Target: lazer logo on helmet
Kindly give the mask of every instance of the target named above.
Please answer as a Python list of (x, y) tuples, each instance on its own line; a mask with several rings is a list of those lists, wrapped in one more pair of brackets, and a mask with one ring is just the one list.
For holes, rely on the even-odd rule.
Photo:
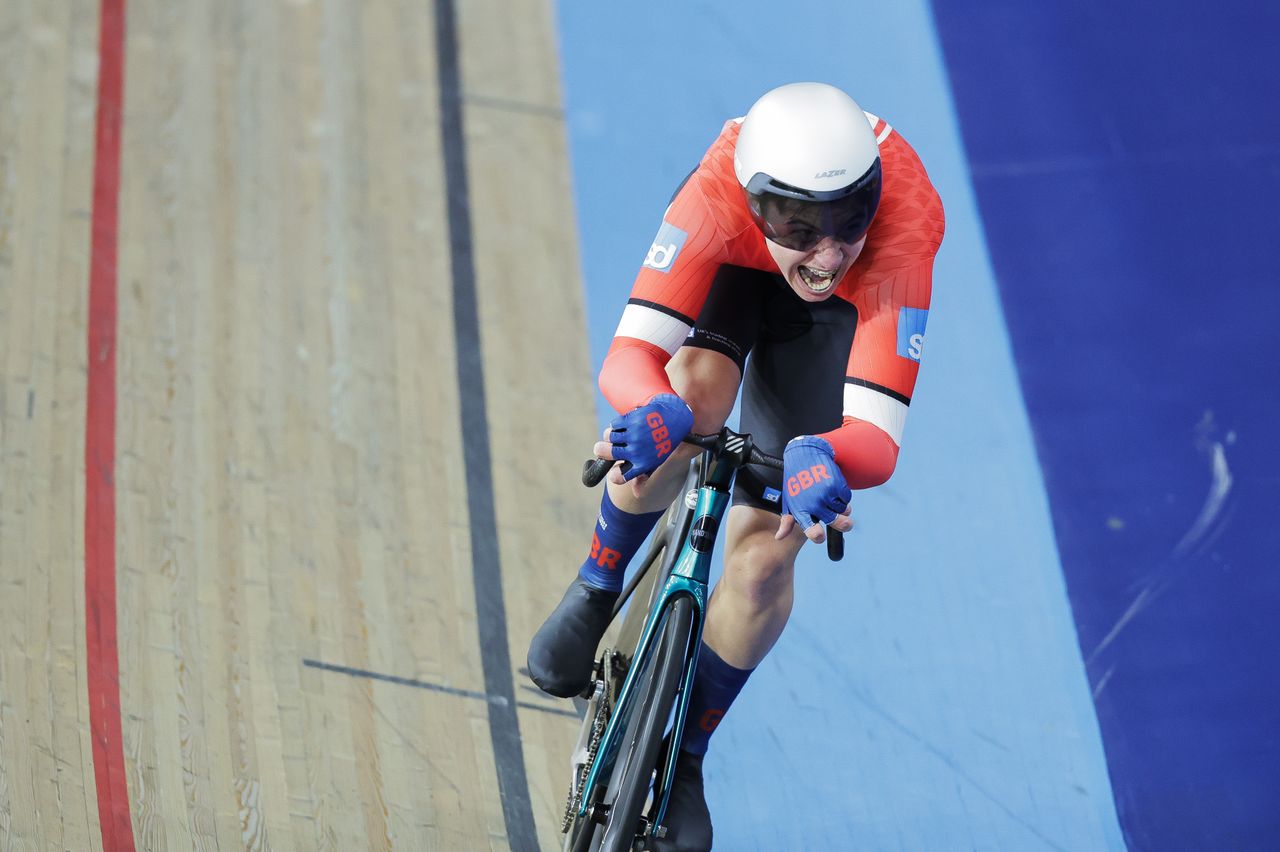
[(846, 174), (846, 169), (836, 169), (820, 172), (814, 175), (814, 179), (820, 179), (836, 177)]
[(680, 229), (675, 227), (664, 221), (661, 226), (642, 266), (664, 273), (670, 270), (687, 239), (687, 233)]
[(929, 310), (905, 307), (900, 309), (897, 328), (897, 355), (917, 362), (921, 360), (924, 337)]

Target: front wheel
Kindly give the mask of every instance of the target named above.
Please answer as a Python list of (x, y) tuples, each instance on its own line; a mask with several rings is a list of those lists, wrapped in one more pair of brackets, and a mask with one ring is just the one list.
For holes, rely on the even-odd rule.
[(602, 852), (631, 852), (641, 828), (640, 818), (649, 795), (662, 741), (681, 682), (694, 622), (694, 602), (687, 597), (680, 597), (672, 603), (666, 618), (655, 661), (638, 696), (639, 704), (627, 731), (610, 788), (617, 791), (610, 807), (601, 848)]

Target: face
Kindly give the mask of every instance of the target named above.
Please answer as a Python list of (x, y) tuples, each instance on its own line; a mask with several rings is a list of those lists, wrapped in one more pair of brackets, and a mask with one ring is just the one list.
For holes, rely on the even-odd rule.
[(765, 243), (773, 259), (791, 287), (803, 300), (810, 302), (822, 302), (831, 295), (861, 252), (866, 242), (865, 236), (853, 243), (840, 242), (833, 237), (827, 236), (807, 251), (798, 251), (787, 248), (767, 239)]

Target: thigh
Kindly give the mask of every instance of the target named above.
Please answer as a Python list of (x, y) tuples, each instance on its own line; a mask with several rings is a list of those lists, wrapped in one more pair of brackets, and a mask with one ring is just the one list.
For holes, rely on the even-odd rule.
[[(822, 303), (806, 304), (788, 290), (776, 295), (772, 304), (766, 304), (763, 323), (742, 381), (741, 431), (751, 434), (757, 446), (769, 454), (781, 456), (787, 442), (798, 435), (817, 434), (835, 429), (842, 424), (844, 376), (857, 324), (857, 310), (852, 304), (833, 297)], [(749, 465), (738, 474), (733, 504), (749, 506), (776, 513), (780, 512), (781, 471)]]

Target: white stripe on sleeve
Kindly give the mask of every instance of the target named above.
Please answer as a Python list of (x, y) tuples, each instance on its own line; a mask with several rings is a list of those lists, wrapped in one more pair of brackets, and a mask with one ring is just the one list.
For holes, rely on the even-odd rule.
[(869, 422), (883, 430), (900, 448), (908, 409), (908, 405), (875, 389), (846, 382), (844, 389), (844, 415)]
[(628, 304), (624, 310), (615, 335), (643, 340), (657, 346), (673, 356), (683, 343), (693, 327), (665, 313), (643, 305)]

